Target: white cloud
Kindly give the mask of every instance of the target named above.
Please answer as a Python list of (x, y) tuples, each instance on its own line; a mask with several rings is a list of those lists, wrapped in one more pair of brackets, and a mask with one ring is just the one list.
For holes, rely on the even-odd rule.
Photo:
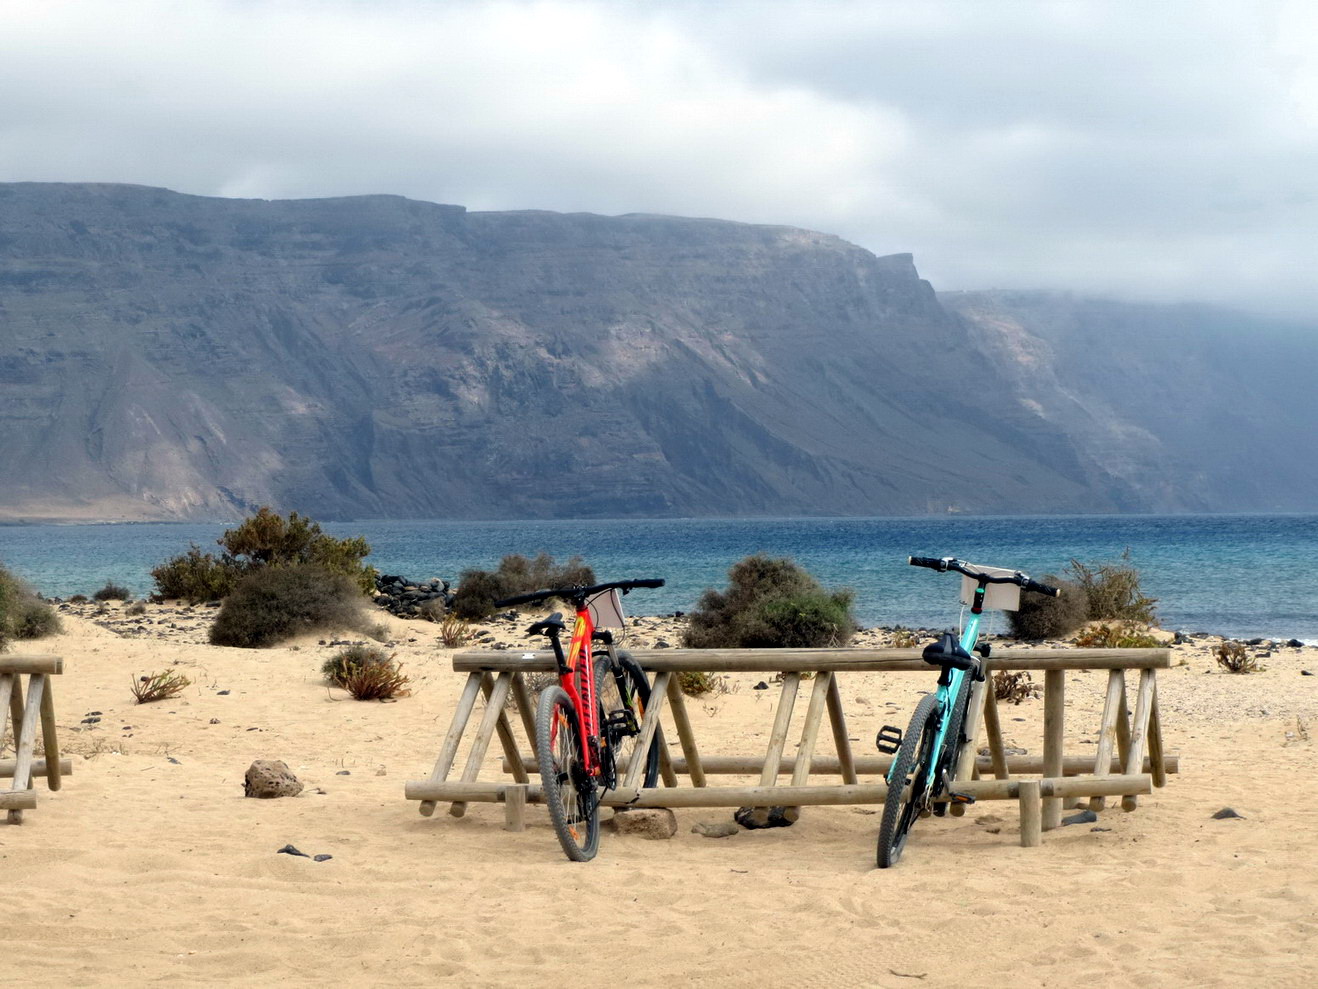
[(0, 180), (126, 181), (202, 194), (275, 198), (385, 192), (485, 209), (541, 208), (609, 213), (660, 212), (795, 224), (840, 234), (879, 253), (911, 250), (938, 287), (1039, 286), (1226, 301), (1306, 312), (1318, 302), (1308, 274), (1316, 265), (1318, 93), (1314, 13), (1299, 3), (1165, 2), (652, 2), (509, 2), (164, 0), (0, 1)]

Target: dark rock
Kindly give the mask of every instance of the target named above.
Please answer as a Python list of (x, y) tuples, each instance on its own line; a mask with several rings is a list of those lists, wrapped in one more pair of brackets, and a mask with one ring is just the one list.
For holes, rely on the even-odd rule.
[(1211, 815), (1212, 819), (1216, 820), (1231, 819), (1235, 818), (1244, 820), (1243, 816), (1230, 807), (1225, 807)]
[(1090, 810), (1085, 810), (1062, 819), (1062, 825), (1068, 825), (1088, 823), (1092, 823), (1099, 820), (1098, 815), (1094, 812)]
[(1102, 827), (1091, 827), (1090, 831), (1094, 833), (1103, 832), (1109, 832), (1113, 829), (1110, 828)]
[(1304, 643), (1300, 640), (1292, 638), (1286, 642), (1286, 646), (1290, 648), (1303, 648)]
[(322, 862), (326, 861), (331, 860), (333, 856), (329, 854), (322, 853), (314, 856), (313, 860), (316, 862)]
[(337, 771), (336, 775), (343, 775), (341, 776), (351, 775), (350, 771), (347, 770)]
[(276, 851), (277, 853), (281, 853), (299, 857), (311, 857), (301, 851), (291, 844), (287, 844)]
[(231, 690), (226, 689), (224, 690), (217, 691), (217, 695), (222, 696), (229, 695)]
[(1312, 671), (1307, 669), (1300, 670), (1301, 676), (1311, 676), (1316, 675)]
[[(787, 808), (780, 806), (768, 808), (759, 808), (746, 806), (738, 809), (734, 814), (734, 821), (742, 827), (751, 830), (791, 826), (795, 822), (787, 816)], [(767, 809), (767, 817), (763, 812)]]
[(764, 681), (760, 681), (752, 688), (755, 690), (765, 690), (769, 689), (768, 683)]

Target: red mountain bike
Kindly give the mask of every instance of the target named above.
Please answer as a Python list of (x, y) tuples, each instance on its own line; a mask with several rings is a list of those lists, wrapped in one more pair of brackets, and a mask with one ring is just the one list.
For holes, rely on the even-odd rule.
[[(558, 840), (570, 861), (588, 861), (596, 855), (599, 836), (599, 804), (603, 793), (616, 787), (632, 762), (651, 686), (638, 665), (615, 650), (612, 633), (597, 624), (623, 624), (620, 596), (635, 588), (663, 587), (663, 579), (643, 579), (543, 590), (511, 597), (495, 603), (496, 608), (559, 599), (573, 605), (576, 619), (566, 654), (559, 638), (566, 627), (560, 612), (530, 626), (528, 634), (548, 636), (556, 658), (560, 683), (542, 691), (536, 714), (536, 752), (544, 797)], [(658, 778), (660, 737), (656, 731), (644, 759), (643, 787), (652, 787)], [(597, 656), (593, 648), (596, 642), (604, 645), (604, 656)]]

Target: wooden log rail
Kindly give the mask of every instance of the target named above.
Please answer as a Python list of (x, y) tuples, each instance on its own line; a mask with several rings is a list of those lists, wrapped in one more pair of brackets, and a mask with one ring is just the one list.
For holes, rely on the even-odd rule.
[[(849, 649), (769, 650), (721, 649), (717, 650), (634, 650), (628, 654), (654, 677), (652, 693), (630, 765), (619, 768), (621, 785), (603, 796), (602, 804), (617, 807), (753, 807), (752, 816), (764, 824), (772, 807), (796, 821), (800, 806), (883, 803), (888, 789), (883, 779), (892, 757), (854, 754), (852, 750), (837, 676), (848, 672), (933, 673), (915, 649)], [(1021, 845), (1039, 845), (1041, 832), (1059, 826), (1063, 805), (1103, 808), (1108, 797), (1119, 798), (1127, 811), (1179, 769), (1178, 757), (1163, 750), (1155, 674), (1171, 662), (1168, 648), (1123, 649), (1001, 650), (986, 662), (986, 671), (1040, 671), (1044, 673), (1044, 737), (1041, 757), (1006, 756), (995, 694), (982, 682), (975, 684), (965, 730), (969, 739), (956, 772), (957, 790), (982, 799), (1017, 800), (1021, 808)], [(452, 668), (468, 678), (430, 778), (405, 784), (405, 797), (419, 801), (422, 815), (430, 816), (440, 801), (451, 802), (450, 814), (461, 817), (469, 802), (503, 802), (509, 829), (521, 830), (525, 804), (543, 802), (541, 787), (530, 780), (536, 772), (532, 697), (524, 675), (554, 670), (551, 652), (458, 653)], [(676, 674), (686, 672), (779, 674), (781, 689), (764, 758), (701, 754)], [(1107, 686), (1095, 755), (1065, 755), (1065, 673), (1083, 670), (1106, 672)], [(665, 717), (675, 731), (681, 757), (660, 746), (662, 786), (640, 787), (646, 749)], [(814, 674), (796, 756), (783, 755), (804, 673)], [(478, 780), (494, 735), (499, 735), (507, 781)], [(486, 701), (460, 777), (449, 778), (480, 696)], [(815, 750), (825, 716), (830, 723), (834, 754), (816, 757)], [(759, 776), (755, 785), (710, 785), (710, 775)], [(507, 709), (512, 697), (530, 754), (520, 747)], [(1138, 677), (1133, 714), (1125, 685), (1128, 670)], [(811, 783), (811, 775), (841, 777), (841, 783)], [(981, 727), (987, 737), (988, 755), (977, 755)], [(861, 774), (877, 776), (875, 782), (861, 782)], [(690, 786), (679, 786), (679, 775), (689, 778)], [(964, 805), (954, 804), (951, 813), (964, 813)]]
[[(60, 790), (63, 776), (71, 773), (71, 762), (60, 758), (56, 731), (53, 692), (49, 677), (63, 673), (63, 662), (58, 656), (0, 656), (0, 751), (4, 750), (11, 722), (15, 759), (0, 759), (0, 779), (12, 779), (12, 784), (6, 789), (0, 789), (0, 808), (6, 811), (8, 824), (22, 824), (24, 810), (35, 809), (37, 793), (31, 784), (34, 777), (44, 777), (49, 790)], [(44, 759), (35, 758), (38, 729), (41, 737)], [(22, 676), (28, 676), (26, 703), (23, 696)]]

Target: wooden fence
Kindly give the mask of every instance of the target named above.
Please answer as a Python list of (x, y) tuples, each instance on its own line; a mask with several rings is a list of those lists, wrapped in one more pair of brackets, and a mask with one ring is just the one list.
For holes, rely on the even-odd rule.
[[(882, 804), (888, 789), (883, 777), (893, 757), (853, 753), (838, 678), (847, 672), (920, 673), (932, 682), (935, 672), (913, 649), (724, 650), (635, 650), (628, 654), (653, 676), (653, 690), (630, 766), (620, 768), (620, 785), (603, 796), (602, 804), (617, 807), (751, 807), (762, 824), (772, 808), (781, 808), (792, 821), (803, 805)], [(981, 800), (1017, 799), (1021, 808), (1023, 845), (1038, 845), (1041, 832), (1059, 826), (1064, 804), (1075, 806), (1085, 797), (1093, 810), (1101, 809), (1108, 797), (1119, 797), (1126, 811), (1178, 769), (1177, 757), (1164, 753), (1155, 672), (1170, 665), (1168, 648), (1123, 649), (1002, 650), (986, 662), (986, 671), (1041, 671), (1045, 677), (1042, 757), (1007, 756), (996, 697), (983, 681), (975, 685), (965, 731), (970, 739), (957, 770), (957, 790)], [(534, 705), (525, 676), (554, 669), (552, 653), (470, 652), (455, 655), (452, 668), (468, 677), (430, 778), (405, 784), (405, 797), (419, 801), (422, 815), (430, 816), (439, 801), (452, 801), (451, 814), (461, 817), (468, 802), (504, 802), (509, 828), (521, 829), (525, 804), (542, 802), (534, 755), (520, 748), (509, 708), (514, 707), (529, 749), (534, 745)], [(701, 753), (676, 674), (686, 672), (779, 674), (782, 684), (764, 757), (712, 756)], [(1065, 753), (1065, 676), (1076, 671), (1107, 673), (1106, 696), (1093, 756)], [(642, 787), (645, 754), (663, 719), (682, 752), (679, 758), (661, 745), (662, 786)], [(795, 758), (783, 755), (804, 673), (814, 676)], [(503, 781), (478, 779), (496, 733), (503, 750)], [(481, 696), (485, 701), (461, 775), (450, 776)], [(759, 776), (757, 785), (711, 785), (711, 775)], [(814, 755), (825, 716), (832, 732), (833, 755)], [(1132, 712), (1126, 682), (1128, 671), (1138, 678)], [(988, 755), (977, 756), (980, 730), (987, 736)], [(841, 783), (812, 781), (812, 776), (841, 777)], [(963, 805), (953, 804), (952, 814), (963, 814)]]
[[(0, 790), (0, 809), (7, 811), (7, 823), (22, 824), (23, 811), (36, 807), (36, 792), (32, 785), (33, 777), (45, 776), (49, 790), (60, 790), (63, 775), (71, 773), (71, 763), (60, 758), (56, 730), (53, 694), (50, 677), (63, 673), (62, 660), (56, 656), (0, 656), (0, 752), (4, 751), (8, 724), (12, 719), (14, 759), (0, 759), (0, 780), (12, 778), (11, 787)], [(39, 724), (44, 759), (34, 759)], [(26, 703), (23, 698), (22, 679), (25, 674), (28, 678)]]

